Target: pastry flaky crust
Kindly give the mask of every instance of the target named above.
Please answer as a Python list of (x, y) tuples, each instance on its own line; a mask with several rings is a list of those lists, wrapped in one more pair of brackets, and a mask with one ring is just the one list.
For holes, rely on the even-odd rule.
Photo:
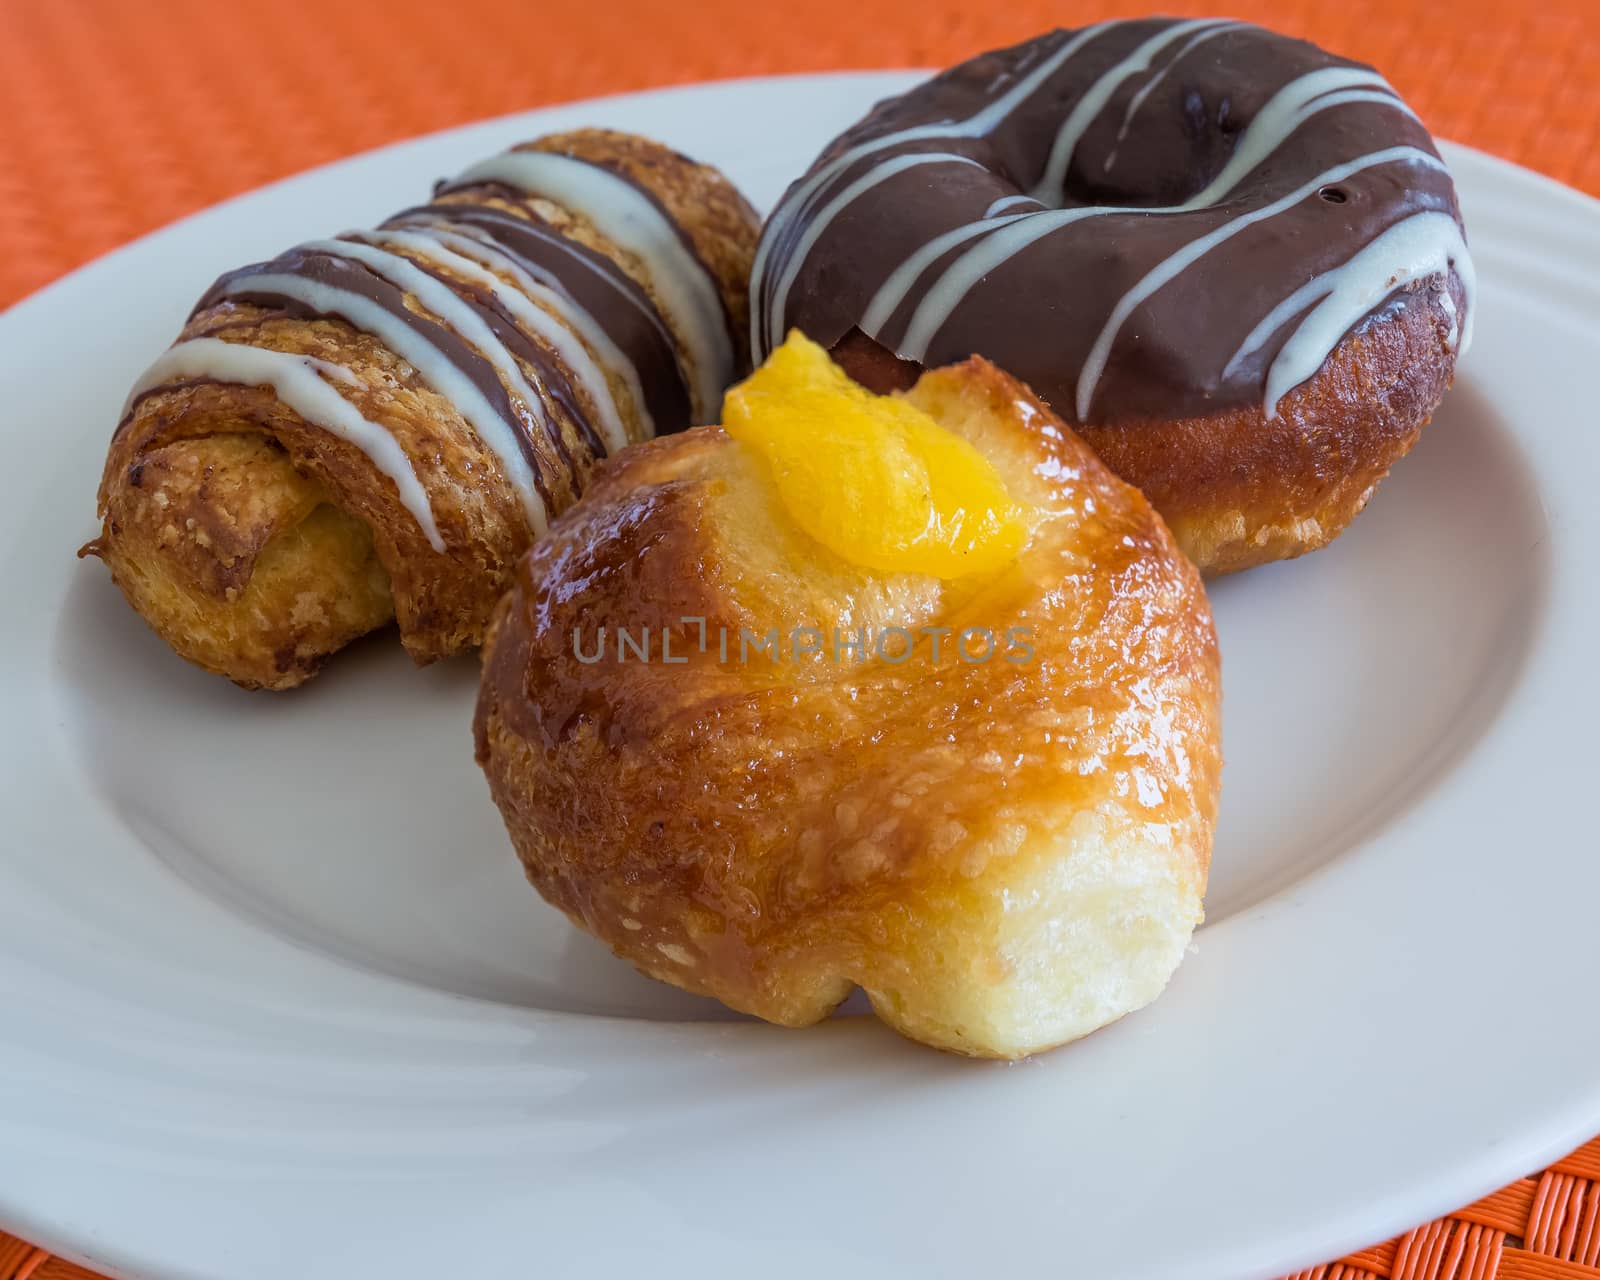
[[(307, 680), (330, 653), (394, 619), (407, 652), (421, 664), (480, 644), (491, 609), (538, 529), (504, 467), (464, 410), (409, 361), (337, 309), (312, 310), (224, 289), (225, 276), (190, 317), (178, 342), (209, 338), (266, 351), (313, 358), (339, 396), (398, 446), (438, 530), (432, 537), (371, 453), (290, 406), (272, 386), (177, 374), (134, 397), (111, 441), (98, 497), (103, 532), (87, 549), (104, 560), (130, 603), (181, 656), (247, 687), (283, 689)], [(660, 333), (678, 416), (646, 411), (649, 395), (594, 335), (605, 324), (575, 325), (559, 270), (537, 282), (501, 257), (479, 257), (475, 280), (462, 277), (461, 258), (387, 240), (383, 246), (445, 284), (494, 328), (542, 405), (526, 406), (499, 375), (531, 455), (544, 507), (552, 517), (581, 494), (604, 448), (596, 445), (597, 400), (608, 396), (626, 443), (714, 418), (718, 407), (697, 393), (700, 354), (647, 262), (608, 235), (583, 206), (485, 181), (444, 188), (431, 205), (397, 216), (386, 229), (452, 228), (457, 251), (489, 253), (442, 216), (465, 209), (525, 220), (555, 244), (574, 243), (637, 295), (632, 321)], [(726, 322), (734, 375), (747, 365), (746, 278), (759, 224), (753, 210), (719, 173), (646, 139), (599, 129), (541, 137), (520, 150), (566, 155), (624, 178), (671, 218), (683, 244), (713, 280)], [(475, 359), (483, 347), (402, 287), (404, 314), (423, 317)], [(494, 300), (494, 289), (518, 291), (558, 329), (555, 343)], [(612, 287), (581, 261), (570, 298)], [(627, 290), (611, 289), (620, 313), (628, 312)], [(340, 268), (366, 282), (360, 262)], [(572, 366), (580, 347), (589, 373)]]
[[(714, 427), (645, 445), (618, 458), (524, 561), (491, 626), (476, 724), (477, 754), (530, 880), (547, 899), (646, 973), (785, 1026), (816, 1022), (859, 984), (883, 1019), (911, 1038), (970, 1056), (1017, 1057), (1076, 1038), (1152, 1000), (1170, 978), (1200, 917), (1219, 785), (1219, 662), (1212, 620), (1199, 577), (1152, 508), (1017, 381), (980, 359), (925, 374), (907, 398), (980, 449), (1028, 511), (1028, 538), (1015, 563), (981, 583), (859, 570), (804, 534), (786, 513), (761, 462)], [(967, 662), (951, 646), (966, 628), (1026, 629), (1030, 649)], [(740, 640), (816, 627), (823, 650), (773, 661)], [(835, 642), (884, 637), (902, 626), (915, 642), (908, 661), (859, 660)], [(924, 627), (950, 628), (936, 658)], [(619, 661), (618, 628), (633, 637)]]
[[(1449, 277), (1452, 306), (1445, 306), (1428, 284), (1428, 297), (1375, 313), (1340, 341), (1316, 375), (1284, 396), (1271, 417), (1257, 404), (1184, 418), (1080, 425), (1073, 428), (1119, 476), (1138, 487), (1166, 521), (1186, 554), (1206, 575), (1219, 575), (1305, 554), (1329, 544), (1361, 512), (1393, 465), (1410, 451), (1452, 383), (1457, 352), (1451, 334), (1467, 300), (1458, 277)], [(882, 394), (914, 383), (920, 366), (900, 359), (856, 330), (835, 346), (832, 355), (858, 382)]]

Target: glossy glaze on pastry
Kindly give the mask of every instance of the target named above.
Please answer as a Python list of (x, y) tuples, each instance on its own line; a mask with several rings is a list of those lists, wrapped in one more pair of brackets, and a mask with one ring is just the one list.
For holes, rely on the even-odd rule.
[[(1219, 667), (1212, 619), (1197, 575), (1155, 513), (1024, 387), (982, 360), (925, 374), (903, 403), (953, 436), (981, 465), (959, 475), (907, 433), (901, 458), (852, 460), (830, 548), (801, 525), (815, 476), (782, 445), (752, 448), (711, 427), (640, 446), (609, 462), (592, 489), (529, 553), (491, 628), (476, 724), (478, 756), (530, 879), (545, 897), (648, 974), (786, 1026), (816, 1022), (859, 984), (883, 1019), (913, 1038), (960, 1053), (1014, 1058), (1077, 1037), (1155, 998), (1178, 963), (1201, 913), (1219, 780)], [(937, 559), (939, 573), (873, 570), (858, 559), (928, 554), (919, 521), (886, 514), (917, 493), (947, 495), (927, 508), (928, 537), (947, 550), (1003, 548), (976, 573)], [(951, 503), (984, 525), (969, 541)]]

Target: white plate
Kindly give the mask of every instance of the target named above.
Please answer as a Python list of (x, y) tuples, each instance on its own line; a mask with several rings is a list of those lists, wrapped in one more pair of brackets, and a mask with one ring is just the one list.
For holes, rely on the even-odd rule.
[(799, 1034), (726, 1018), (716, 1007), (647, 982), (570, 928), (526, 889), (470, 752), (471, 660), (413, 672), (390, 636), (361, 645), (300, 694), (248, 695), (180, 663), (127, 609), (100, 566), (71, 559), (90, 533), (101, 455), (125, 389), (219, 270), (412, 203), (434, 178), (527, 135), (591, 122), (650, 132), (724, 168), (765, 205), (828, 137), (911, 76), (873, 73), (711, 85), (577, 105), (455, 131), (362, 156), (225, 204), (119, 251), (0, 316), (7, 467), (0, 506), (4, 834), (0, 855), (0, 1224), (111, 1271), (222, 1280), (459, 1274), (913, 1276), (953, 1273), (1242, 1280), (1333, 1256), (1460, 1204), (1600, 1129), (1600, 1020), (1593, 1017), (1600, 873), (1593, 829), (1599, 453), (1589, 381), (1600, 362), (1600, 206), (1511, 166), (1451, 148), (1483, 283), (1477, 345), (1439, 417), (1351, 532), (1327, 552), (1221, 582), (1213, 591), (1226, 664), (1228, 768), (1207, 925), (1168, 994), (1153, 1007), (1075, 1046), (1014, 1067), (963, 1062), (912, 1046), (861, 1016)]

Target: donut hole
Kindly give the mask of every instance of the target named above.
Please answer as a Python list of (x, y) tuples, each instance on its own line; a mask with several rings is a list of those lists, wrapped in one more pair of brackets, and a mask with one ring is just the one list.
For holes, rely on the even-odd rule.
[(902, 358), (865, 333), (857, 326), (853, 326), (831, 349), (830, 356), (852, 379), (868, 390), (880, 395), (909, 390), (921, 375), (923, 367), (920, 363)]

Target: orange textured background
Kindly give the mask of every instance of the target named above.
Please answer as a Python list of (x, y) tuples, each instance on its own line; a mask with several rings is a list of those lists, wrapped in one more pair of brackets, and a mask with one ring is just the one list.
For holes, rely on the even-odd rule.
[(1154, 11), (1253, 18), (1373, 63), (1394, 82), (1438, 134), (1494, 151), (1600, 196), (1600, 0), (1171, 0), (1158, 4), (1022, 0), (792, 0), (782, 5), (743, 0), (255, 0), (0, 0), (0, 307), (120, 243), (215, 201), (307, 167), (414, 134), (561, 100), (701, 79), (824, 69), (940, 65), (1054, 26)]

